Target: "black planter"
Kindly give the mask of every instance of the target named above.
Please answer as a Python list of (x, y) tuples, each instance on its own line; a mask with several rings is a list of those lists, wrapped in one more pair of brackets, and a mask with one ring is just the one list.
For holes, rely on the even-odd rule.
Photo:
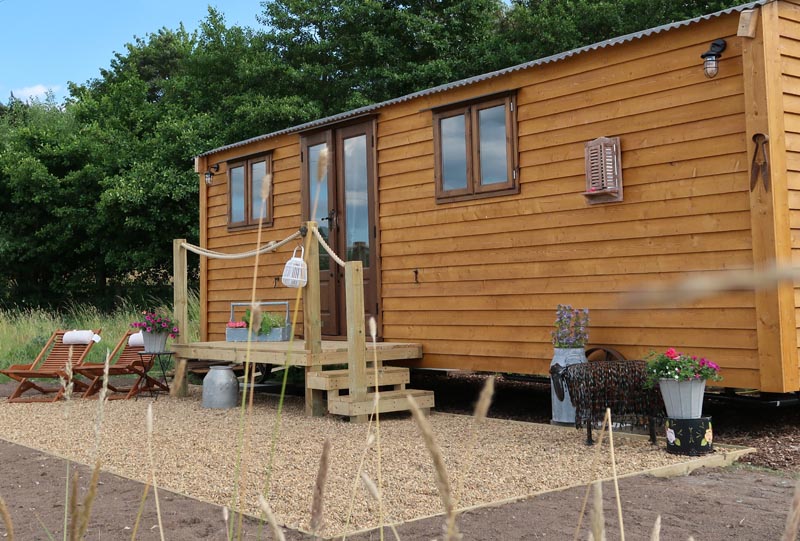
[(711, 417), (702, 417), (694, 419), (684, 419), (668, 418), (664, 421), (667, 440), (667, 452), (678, 455), (697, 456), (707, 454), (713, 451), (713, 437)]

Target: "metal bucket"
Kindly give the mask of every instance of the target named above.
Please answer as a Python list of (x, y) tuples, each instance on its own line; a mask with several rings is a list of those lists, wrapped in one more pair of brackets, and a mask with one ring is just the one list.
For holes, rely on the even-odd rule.
[(211, 366), (203, 380), (202, 399), (202, 408), (228, 409), (238, 406), (239, 390), (239, 382), (230, 366)]

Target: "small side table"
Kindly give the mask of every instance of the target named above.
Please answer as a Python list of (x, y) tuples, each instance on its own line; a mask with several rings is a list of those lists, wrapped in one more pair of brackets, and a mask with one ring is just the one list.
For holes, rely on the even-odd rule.
[(152, 356), (153, 361), (151, 369), (157, 362), (161, 371), (161, 378), (160, 380), (147, 375), (144, 389), (150, 390), (151, 395), (160, 391), (170, 392), (170, 388), (167, 381), (166, 370), (166, 365), (172, 358), (175, 352), (169, 351), (162, 352), (138, 352), (138, 355), (144, 360), (145, 356)]

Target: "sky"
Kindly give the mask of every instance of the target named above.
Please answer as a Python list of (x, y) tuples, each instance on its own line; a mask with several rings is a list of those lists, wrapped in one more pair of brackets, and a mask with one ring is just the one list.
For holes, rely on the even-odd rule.
[(67, 82), (83, 83), (100, 75), (100, 69), (109, 67), (115, 52), (125, 52), (125, 44), (162, 28), (177, 29), (182, 21), (188, 31), (195, 29), (208, 13), (209, 4), (225, 15), (226, 24), (257, 27), (256, 15), (261, 13), (261, 0), (79, 0), (0, 0), (0, 103), (7, 103), (12, 92), (16, 98), (26, 100), (32, 97), (42, 98), (49, 88), (60, 103), (68, 95)]

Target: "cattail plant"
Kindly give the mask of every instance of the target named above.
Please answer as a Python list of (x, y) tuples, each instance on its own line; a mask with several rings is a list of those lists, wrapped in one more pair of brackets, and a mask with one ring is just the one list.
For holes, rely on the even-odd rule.
[(149, 461), (156, 508), (159, 531), (161, 541), (164, 541), (164, 534), (160, 508), (156, 478), (155, 473), (155, 464), (153, 450), (153, 418), (152, 403), (148, 405), (146, 417), (147, 444)]
[(420, 430), (433, 463), (437, 485), (446, 515), (446, 541), (455, 541), (461, 538), (455, 520), (455, 505), (449, 479), (441, 449), (437, 443), (431, 426), (412, 395), (406, 395), (414, 418)]
[(661, 515), (657, 515), (651, 534), (650, 541), (660, 541), (661, 518)]
[(1, 496), (0, 498), (0, 518), (3, 522), (5, 526), (7, 536), (9, 541), (14, 541), (14, 532), (13, 525), (9, 511), (5, 501)]
[(276, 518), (271, 508), (263, 495), (259, 495), (258, 499), (260, 507), (267, 520), (267, 521), (271, 528), (276, 541), (285, 541), (285, 537), (282, 529), (278, 523)]
[(324, 492), (325, 485), (330, 466), (329, 456), (330, 452), (330, 439), (327, 437), (324, 441), (318, 472), (315, 484), (312, 504), (310, 525), (312, 533), (316, 536), (323, 523), (323, 514)]
[(589, 536), (590, 541), (606, 541), (604, 516), (603, 509), (603, 501), (602, 484), (598, 481), (593, 482), (594, 492), (593, 506), (591, 516), (591, 528)]
[[(382, 495), (379, 489), (366, 472), (362, 472), (361, 475), (362, 484), (364, 485), (369, 495), (377, 502), (382, 502)], [(395, 536), (395, 540), (400, 541), (400, 537), (394, 525), (394, 524), (390, 523), (389, 526)]]
[(796, 484), (792, 503), (787, 518), (784, 532), (780, 541), (795, 541), (797, 538), (798, 529), (800, 529), (800, 481)]

